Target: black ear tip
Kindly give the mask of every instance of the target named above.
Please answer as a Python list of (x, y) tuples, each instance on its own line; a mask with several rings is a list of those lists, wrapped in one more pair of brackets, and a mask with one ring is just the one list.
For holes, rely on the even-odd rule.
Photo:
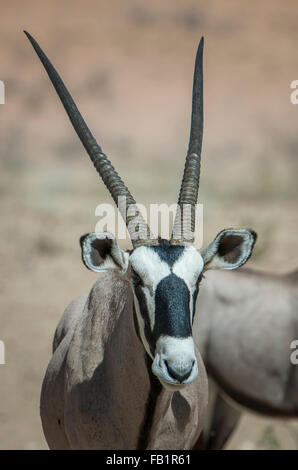
[(258, 236), (256, 232), (252, 229), (250, 229), (250, 232), (254, 240), (254, 244), (256, 241)]
[(82, 235), (79, 240), (79, 241), (81, 248), (82, 248), (84, 241), (89, 234), (89, 233)]

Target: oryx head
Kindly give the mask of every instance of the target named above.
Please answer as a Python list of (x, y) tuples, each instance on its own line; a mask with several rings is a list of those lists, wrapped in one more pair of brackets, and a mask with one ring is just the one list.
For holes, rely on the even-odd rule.
[[(195, 63), (192, 112), (190, 138), (178, 203), (178, 207), (172, 234), (170, 241), (161, 240), (151, 235), (150, 229), (135, 205), (135, 200), (97, 143), (87, 126), (60, 77), (34, 39), (26, 33), (45, 68), (63, 104), (76, 131), (98, 172), (111, 194), (116, 204), (120, 196), (126, 196), (126, 209), (123, 215), (132, 239), (133, 251), (125, 252), (120, 249), (113, 235), (109, 233), (92, 233), (81, 237), (82, 257), (85, 265), (93, 271), (100, 272), (112, 269), (130, 277), (134, 294), (138, 333), (148, 354), (152, 359), (152, 370), (164, 386), (176, 389), (193, 381), (199, 375), (192, 333), (195, 305), (203, 272), (208, 269), (235, 269), (244, 264), (250, 256), (256, 239), (256, 233), (249, 229), (228, 229), (221, 231), (206, 248), (200, 251), (194, 247), (195, 209), (198, 194), (203, 127), (203, 71), (202, 67), (203, 47), (203, 37), (200, 42)], [(135, 231), (137, 225), (138, 237)]]

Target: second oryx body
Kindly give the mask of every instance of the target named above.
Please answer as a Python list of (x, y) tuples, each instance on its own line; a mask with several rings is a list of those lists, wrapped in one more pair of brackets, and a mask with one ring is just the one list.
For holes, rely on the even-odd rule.
[(200, 301), (197, 306), (197, 314), (193, 328), (193, 335), (199, 347), (211, 381), (213, 395), (209, 405), (209, 416), (201, 444), (203, 448), (218, 449), (223, 447), (231, 433), (235, 428), (243, 410), (250, 410), (270, 417), (298, 418), (298, 366), (290, 359), (294, 352), (292, 344), (298, 339), (298, 271), (284, 275), (271, 274), (244, 268), (236, 273), (208, 272), (200, 291)]
[(154, 237), (138, 209), (133, 197), (92, 135), (60, 77), (34, 39), (26, 33), (45, 68), (75, 129), (95, 167), (117, 205), (119, 196), (126, 198), (127, 205), (123, 216), (132, 240), (133, 250), (125, 252), (120, 249), (113, 235), (109, 233), (91, 233), (81, 237), (82, 259), (87, 268), (100, 274), (89, 294), (72, 302), (66, 311), (55, 335), (53, 356), (47, 370), (41, 393), (41, 417), (47, 441), (51, 449), (190, 449), (195, 445), (203, 426), (207, 399), (207, 381), (203, 362), (193, 340), (192, 327), (195, 316), (195, 305), (203, 272), (211, 268), (234, 269), (244, 264), (250, 256), (256, 239), (255, 231), (248, 229), (227, 229), (219, 233), (207, 247), (199, 251), (194, 246), (195, 208), (198, 194), (203, 126), (203, 38), (199, 45), (195, 65), (190, 139), (172, 235), (169, 241)]

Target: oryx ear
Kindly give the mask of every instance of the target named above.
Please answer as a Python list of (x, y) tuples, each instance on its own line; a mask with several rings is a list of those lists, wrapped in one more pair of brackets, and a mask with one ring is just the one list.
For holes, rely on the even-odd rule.
[(118, 245), (117, 242), (112, 234), (108, 232), (102, 233), (91, 233), (81, 236), (80, 241), (82, 252), (82, 258), (83, 262), (87, 268), (95, 272), (101, 272), (111, 270), (118, 270), (124, 273), (127, 269), (128, 265), (128, 254), (121, 250)]
[(213, 269), (235, 269), (243, 265), (248, 260), (251, 255), (257, 236), (256, 232), (250, 229), (225, 229), (218, 234), (214, 240), (205, 248), (200, 252), (204, 262), (204, 270)]

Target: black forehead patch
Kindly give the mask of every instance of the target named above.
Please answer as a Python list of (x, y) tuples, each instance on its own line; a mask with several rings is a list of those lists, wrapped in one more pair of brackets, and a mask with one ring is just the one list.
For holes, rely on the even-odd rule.
[(172, 245), (167, 241), (162, 241), (156, 246), (152, 246), (151, 249), (153, 249), (158, 255), (161, 260), (167, 263), (170, 268), (172, 268), (175, 262), (178, 260), (185, 248), (184, 246), (180, 246)]

